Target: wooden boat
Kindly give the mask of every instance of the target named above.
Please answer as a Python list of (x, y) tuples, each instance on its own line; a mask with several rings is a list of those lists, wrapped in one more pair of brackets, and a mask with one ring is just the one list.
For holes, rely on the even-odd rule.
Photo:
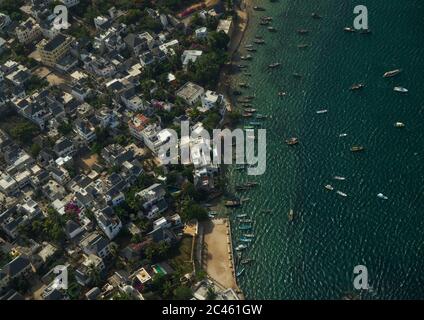
[(287, 145), (292, 146), (297, 145), (299, 143), (298, 138), (293, 137), (288, 139), (287, 138), (286, 143)]
[(301, 29), (297, 30), (297, 33), (301, 35), (305, 35), (309, 33), (309, 30), (305, 29)]
[(228, 207), (239, 207), (241, 204), (239, 200), (228, 200), (225, 202), (225, 206)]
[(364, 147), (359, 145), (356, 145), (351, 147), (351, 152), (360, 152), (365, 150), (365, 148)]
[(313, 12), (311, 15), (312, 18), (315, 19), (320, 19), (323, 17), (321, 16), (317, 13)]
[(289, 214), (288, 212), (288, 217), (289, 221), (293, 221), (294, 219), (294, 213), (293, 209), (290, 209)]
[(400, 69), (394, 69), (396, 70), (389, 71), (385, 73), (384, 73), (383, 77), (386, 78), (394, 77), (395, 76), (401, 73), (403, 71)]
[(297, 46), (299, 49), (304, 49), (309, 47), (311, 45), (307, 44), (301, 44)]
[(365, 87), (365, 85), (361, 83), (357, 83), (359, 84), (353, 84), (350, 88), (351, 91), (359, 90)]

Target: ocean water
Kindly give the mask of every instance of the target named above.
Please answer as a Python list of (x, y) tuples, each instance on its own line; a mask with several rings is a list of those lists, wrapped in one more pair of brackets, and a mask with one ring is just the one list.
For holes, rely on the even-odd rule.
[[(276, 2), (253, 1), (266, 8), (267, 12), (254, 12), (244, 44), (251, 43), (256, 35), (262, 35), (267, 44), (254, 46), (258, 49), (249, 65), (252, 77), (238, 75), (232, 80), (248, 82), (252, 87), (243, 91), (248, 95), (255, 94), (254, 106), (260, 113), (272, 116), (261, 126), (267, 129), (267, 170), (263, 176), (249, 177), (244, 173), (230, 168), (230, 192), (235, 184), (250, 180), (258, 181), (262, 186), (247, 192), (235, 194), (252, 199), (232, 214), (234, 242), (241, 236), (235, 214), (247, 213), (254, 223), (255, 240), (242, 256), (256, 259), (239, 278), (239, 283), (248, 299), (340, 299), (347, 293), (357, 293), (362, 299), (420, 299), (424, 297), (424, 108), (424, 2), (420, 0), (364, 0), (359, 2), (348, 0), (280, 0)], [(371, 35), (343, 32), (344, 26), (353, 26), (353, 8), (359, 4), (367, 5)], [(353, 286), (353, 270), (357, 264), (368, 267), (370, 290), (359, 293)], [(273, 16), (272, 25), (279, 30), (274, 34), (259, 24), (259, 16)], [(383, 72), (402, 67), (403, 72), (394, 79), (382, 79)], [(349, 195), (346, 199), (323, 188), (328, 183)], [(294, 147), (286, 146), (284, 139), (297, 136), (301, 143)], [(350, 147), (356, 143), (366, 147), (365, 153), (350, 153)], [(356, 92), (348, 91), (351, 84), (365, 82), (366, 88)], [(407, 95), (396, 94), (393, 89), (397, 84), (411, 90)], [(294, 222), (288, 222), (288, 213), (291, 208), (296, 212)], [(269, 70), (267, 65), (279, 61), (281, 68)], [(398, 121), (406, 123), (405, 129), (396, 129), (393, 124)], [(297, 29), (309, 29), (310, 33), (304, 36), (297, 34)], [(311, 12), (318, 12), (324, 19), (311, 19)], [(380, 192), (389, 197), (387, 201), (376, 198)], [(293, 79), (293, 71), (302, 74), (303, 79)], [(347, 177), (345, 181), (333, 180), (334, 175)], [(261, 213), (261, 209), (273, 209), (272, 215)], [(287, 91), (287, 97), (278, 97), (277, 91)], [(309, 48), (301, 50), (296, 45), (310, 44)], [(315, 114), (320, 109), (329, 109), (327, 114)], [(345, 138), (338, 137), (342, 133), (348, 133)]]

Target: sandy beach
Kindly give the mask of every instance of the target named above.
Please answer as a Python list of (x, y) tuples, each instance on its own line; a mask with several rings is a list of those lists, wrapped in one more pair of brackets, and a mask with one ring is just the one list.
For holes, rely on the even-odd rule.
[(224, 288), (231, 288), (237, 290), (237, 285), (235, 280), (231, 250), (230, 233), (228, 219), (214, 219), (209, 221), (204, 222), (203, 225), (204, 238), (202, 260), (203, 267), (211, 278)]

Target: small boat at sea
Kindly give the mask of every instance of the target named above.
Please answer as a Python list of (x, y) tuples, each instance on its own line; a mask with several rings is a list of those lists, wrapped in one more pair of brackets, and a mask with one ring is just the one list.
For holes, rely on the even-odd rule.
[(365, 85), (361, 83), (357, 83), (359, 84), (353, 84), (350, 88), (351, 91), (359, 90), (365, 87)]
[(253, 241), (253, 239), (251, 238), (242, 237), (238, 240), (241, 242), (244, 242), (249, 243)]
[(247, 245), (243, 244), (241, 244), (236, 247), (235, 248), (236, 251), (240, 251), (246, 249), (247, 247)]
[(256, 114), (256, 118), (259, 119), (266, 119), (269, 117), (266, 115), (260, 114)]
[(298, 73), (293, 73), (293, 75), (292, 73), (293, 77), (298, 79), (302, 78), (302, 75)]
[(388, 197), (386, 196), (382, 193), (378, 193), (377, 196), (379, 198), (384, 200), (388, 200)]
[(312, 18), (315, 19), (320, 19), (323, 17), (321, 16), (317, 13), (313, 12), (311, 15)]
[(338, 135), (340, 136), (338, 137), (345, 137), (349, 135), (346, 133), (342, 133)]
[(341, 191), (336, 191), (336, 193), (343, 197), (347, 197), (348, 195), (345, 193)]
[(273, 32), (277, 32), (277, 29), (274, 27), (270, 26), (266, 29), (268, 29), (268, 31)]
[(253, 56), (249, 55), (244, 55), (239, 58), (242, 60), (252, 60), (253, 58)]
[(350, 150), (352, 151), (350, 152), (360, 152), (365, 150), (365, 148), (364, 147), (359, 145), (354, 145), (356, 146), (352, 146)]
[(243, 259), (239, 262), (244, 265), (245, 265), (250, 263), (254, 261), (255, 260), (250, 258), (246, 258), (244, 259)]
[(405, 124), (401, 122), (396, 122), (394, 126), (397, 128), (404, 128), (405, 126)]
[(254, 187), (259, 185), (261, 183), (254, 181), (249, 181), (245, 183), (244, 186), (249, 187)]
[(408, 93), (409, 90), (403, 87), (397, 86), (392, 89), (396, 92), (403, 93)]
[(237, 277), (239, 277), (244, 273), (245, 269), (243, 268), (239, 270), (236, 274)]
[(276, 68), (282, 65), (281, 64), (281, 63), (278, 62), (276, 63), (271, 64), (267, 67), (272, 68)]
[(244, 225), (240, 225), (238, 228), (238, 229), (243, 231), (250, 230), (253, 228), (252, 225), (242, 224)]
[(253, 108), (245, 108), (244, 111), (247, 112), (251, 113), (255, 113), (257, 110)]
[(265, 44), (265, 40), (261, 39), (255, 39), (253, 42), (257, 44)]
[(250, 120), (249, 125), (257, 127), (257, 126), (261, 126), (263, 124), (261, 122), (255, 121), (251, 121)]
[(296, 46), (300, 49), (304, 49), (309, 47), (311, 45), (307, 44), (300, 44)]
[(322, 109), (324, 110), (319, 110), (315, 112), (318, 114), (323, 114), (328, 113), (328, 110), (326, 109)]
[(384, 72), (383, 78), (388, 78), (393, 77), (401, 73), (403, 71), (400, 69), (394, 69), (396, 70), (389, 71), (385, 73)]
[(286, 96), (288, 94), (286, 92), (282, 91), (281, 91), (276, 94), (281, 97), (283, 96)]
[(301, 29), (297, 30), (297, 33), (301, 35), (305, 35), (309, 33), (309, 30), (305, 29)]
[(228, 207), (239, 207), (241, 204), (242, 203), (238, 200), (228, 200), (225, 202), (225, 206)]
[(334, 179), (337, 180), (342, 181), (346, 180), (346, 178), (342, 176), (334, 176)]
[(262, 209), (261, 212), (264, 213), (272, 213), (272, 209)]
[(330, 191), (333, 191), (334, 189), (334, 187), (332, 185), (328, 184), (324, 186), (325, 188), (326, 189)]
[(299, 142), (298, 138), (293, 137), (291, 138), (290, 138), (285, 141), (287, 145), (292, 146), (297, 145)]
[(289, 221), (293, 221), (294, 219), (294, 210), (292, 209), (291, 208), (288, 214), (288, 217)]
[(357, 31), (353, 28), (351, 27), (350, 27), (345, 27), (343, 30), (346, 32), (348, 32), (353, 33)]
[(239, 214), (235, 216), (238, 218), (243, 218), (247, 217), (247, 214)]

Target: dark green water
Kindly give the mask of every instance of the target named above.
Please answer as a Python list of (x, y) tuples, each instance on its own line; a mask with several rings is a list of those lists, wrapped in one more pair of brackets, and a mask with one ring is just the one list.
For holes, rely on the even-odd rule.
[[(424, 110), (424, 2), (419, 0), (373, 0), (353, 1), (315, 0), (280, 0), (279, 2), (257, 1), (267, 12), (254, 12), (245, 44), (251, 43), (255, 35), (263, 35), (266, 46), (259, 46), (250, 65), (251, 78), (240, 75), (237, 79), (249, 82), (253, 86), (245, 93), (257, 95), (253, 105), (262, 114), (273, 115), (262, 126), (267, 129), (267, 169), (265, 175), (251, 178), (238, 171), (230, 171), (231, 184), (249, 180), (261, 181), (261, 187), (239, 195), (252, 198), (236, 213), (247, 213), (254, 221), (255, 240), (243, 255), (257, 259), (238, 280), (248, 299), (339, 299), (348, 292), (353, 292), (353, 267), (362, 263), (368, 267), (371, 290), (360, 295), (366, 299), (419, 299), (424, 297)], [(371, 35), (351, 34), (342, 31), (344, 27), (353, 25), (353, 7), (359, 4), (368, 6)], [(280, 32), (271, 34), (265, 27), (257, 26), (261, 15), (271, 15), (274, 19), (272, 25)], [(394, 79), (382, 79), (383, 72), (401, 67), (404, 71)], [(329, 183), (349, 195), (346, 199), (322, 187)], [(297, 135), (301, 144), (291, 148), (284, 144), (284, 139)], [(351, 93), (348, 87), (357, 82), (366, 83), (366, 89)], [(355, 144), (365, 145), (366, 151), (360, 154), (350, 153), (350, 147)], [(397, 94), (392, 90), (396, 84), (410, 89), (409, 95)], [(282, 68), (268, 71), (267, 64), (281, 62)], [(241, 235), (234, 217), (234, 242)], [(311, 30), (308, 36), (297, 35), (296, 30), (302, 28)], [(289, 222), (287, 215), (291, 207), (296, 214), (294, 222)], [(317, 12), (325, 17), (321, 20), (311, 19), (311, 12)], [(405, 129), (393, 128), (397, 120), (406, 123)], [(385, 201), (375, 197), (380, 191), (390, 199)], [(259, 210), (273, 208), (273, 215), (262, 214)], [(297, 44), (311, 44), (307, 50), (298, 50)], [(294, 71), (305, 76), (298, 81), (292, 77)], [(331, 178), (336, 175), (347, 177), (345, 181), (336, 181)], [(277, 97), (279, 90), (287, 91), (287, 97)], [(315, 114), (319, 109), (329, 109), (328, 114)], [(347, 133), (348, 137), (340, 138), (340, 133)]]

